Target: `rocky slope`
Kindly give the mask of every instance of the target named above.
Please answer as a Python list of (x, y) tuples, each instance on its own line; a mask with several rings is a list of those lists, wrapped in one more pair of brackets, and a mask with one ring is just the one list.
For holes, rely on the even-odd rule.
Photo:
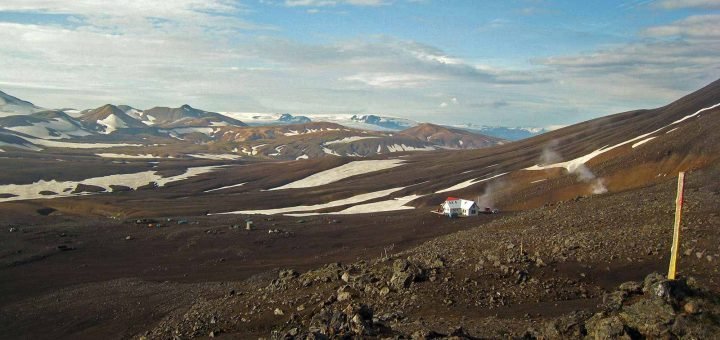
[(152, 338), (213, 336), (291, 338), (394, 337), (427, 339), (453, 337), (462, 339), (519, 337), (530, 338), (644, 338), (673, 337), (707, 338), (720, 331), (720, 275), (717, 264), (720, 259), (720, 234), (717, 228), (720, 223), (720, 187), (710, 179), (720, 174), (719, 166), (689, 174), (687, 199), (680, 264), (681, 280), (669, 281), (652, 271), (665, 271), (670, 247), (674, 189), (673, 181), (647, 188), (603, 197), (568, 201), (504, 218), (488, 224), (433, 240), (406, 252), (395, 253), (391, 246), (379, 254), (368, 254), (365, 260), (345, 264), (335, 263), (302, 273), (289, 269), (278, 270), (274, 277), (262, 276), (252, 280), (229, 284), (224, 297), (208, 300), (199, 300), (187, 309), (171, 315), (143, 336)]

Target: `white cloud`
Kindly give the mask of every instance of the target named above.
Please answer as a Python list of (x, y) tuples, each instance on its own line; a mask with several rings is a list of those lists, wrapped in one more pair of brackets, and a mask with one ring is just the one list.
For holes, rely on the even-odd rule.
[(380, 73), (363, 73), (342, 78), (343, 80), (360, 82), (373, 87), (382, 88), (416, 88), (425, 86), (430, 82), (435, 79), (431, 76), (416, 74), (402, 74)]
[(679, 36), (691, 39), (714, 40), (720, 40), (720, 14), (710, 14), (706, 15), (698, 15), (689, 17), (667, 25), (657, 26), (646, 29), (644, 32), (645, 36), (658, 37)]
[(93, 17), (143, 17), (170, 18), (176, 20), (180, 18), (196, 18), (201, 16), (205, 13), (229, 13), (238, 11), (240, 7), (235, 2), (223, 0), (184, 0), (164, 1), (142, 0), (109, 1), (87, 0), (60, 1), (52, 0), (4, 0), (0, 5), (0, 11), (43, 12), (47, 13), (79, 15)]
[(310, 7), (308, 6), (316, 7), (335, 6), (345, 4), (345, 5), (364, 6), (379, 6), (388, 4), (388, 2), (384, 0), (285, 0), (284, 5), (291, 7), (301, 7), (299, 6)]
[(720, 8), (720, 0), (663, 0), (658, 2), (657, 1), (657, 6), (668, 9), (690, 8), (694, 7), (697, 8), (701, 8), (716, 9)]

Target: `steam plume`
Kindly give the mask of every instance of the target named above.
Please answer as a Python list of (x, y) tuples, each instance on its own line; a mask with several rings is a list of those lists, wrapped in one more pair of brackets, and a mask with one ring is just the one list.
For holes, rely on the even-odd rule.
[[(574, 164), (566, 167), (569, 173), (576, 175), (578, 180), (587, 183), (591, 183), (592, 194), (600, 194), (605, 193), (608, 191), (605, 185), (605, 180), (602, 178), (597, 178), (593, 172), (584, 164)], [(549, 144), (544, 147), (541, 156), (541, 165), (548, 165), (561, 162), (563, 159), (561, 155), (553, 149), (559, 144), (557, 140), (552, 140)]]

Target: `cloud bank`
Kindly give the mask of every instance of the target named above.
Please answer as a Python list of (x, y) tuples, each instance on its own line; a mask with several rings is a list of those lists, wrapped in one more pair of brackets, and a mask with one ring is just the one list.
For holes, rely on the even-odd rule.
[[(178, 106), (184, 102), (213, 111), (240, 111), (380, 113), (445, 123), (468, 122), (501, 125), (543, 126), (568, 123), (626, 109), (660, 105), (720, 77), (720, 14), (695, 14), (672, 22), (646, 27), (625, 42), (602, 46), (586, 51), (534, 58), (521, 67), (454, 54), (440, 47), (398, 36), (370, 34), (334, 36), (317, 40), (293, 38), (286, 28), (263, 20), (256, 7), (234, 1), (216, 0), (143, 1), (131, 0), (119, 2), (91, 1), (7, 0), (0, 3), (0, 13), (28, 13), (53, 17), (47, 21), (0, 20), (0, 89), (48, 107), (91, 107), (109, 103), (123, 103), (142, 108), (158, 105)], [(289, 0), (272, 2), (273, 8), (348, 7), (391, 10), (399, 4), (419, 7), (422, 2), (367, 0)], [(667, 1), (655, 3), (660, 8), (698, 7), (715, 8), (717, 1)], [(490, 34), (481, 30), (474, 34)]]

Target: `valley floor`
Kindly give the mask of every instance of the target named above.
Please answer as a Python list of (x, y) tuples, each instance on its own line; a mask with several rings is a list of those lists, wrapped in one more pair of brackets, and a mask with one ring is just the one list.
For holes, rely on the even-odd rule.
[[(608, 293), (627, 280), (641, 280), (653, 272), (666, 273), (670, 246), (674, 208), (675, 182), (670, 180), (645, 188), (560, 202), (520, 213), (464, 219), (446, 219), (421, 209), (372, 215), (254, 218), (255, 230), (246, 231), (243, 216), (222, 215), (197, 218), (174, 217), (141, 223), (62, 216), (33, 217), (20, 222), (7, 216), (0, 217), (4, 235), (0, 241), (0, 331), (4, 338), (123, 338), (147, 336), (153, 338), (224, 336), (231, 338), (281, 337), (306, 334), (321, 329), (335, 333), (393, 336), (455, 333), (468, 337), (497, 337), (548, 334), (548, 324), (562, 325), (563, 320), (587, 319), (608, 303)], [(706, 286), (715, 297), (720, 291), (720, 182), (720, 165), (689, 172), (681, 242), (680, 275)], [(557, 326), (559, 334), (570, 332), (572, 327)], [(705, 312), (717, 314), (717, 306), (707, 305)], [(339, 322), (338, 318), (352, 319), (357, 314), (362, 320)]]

